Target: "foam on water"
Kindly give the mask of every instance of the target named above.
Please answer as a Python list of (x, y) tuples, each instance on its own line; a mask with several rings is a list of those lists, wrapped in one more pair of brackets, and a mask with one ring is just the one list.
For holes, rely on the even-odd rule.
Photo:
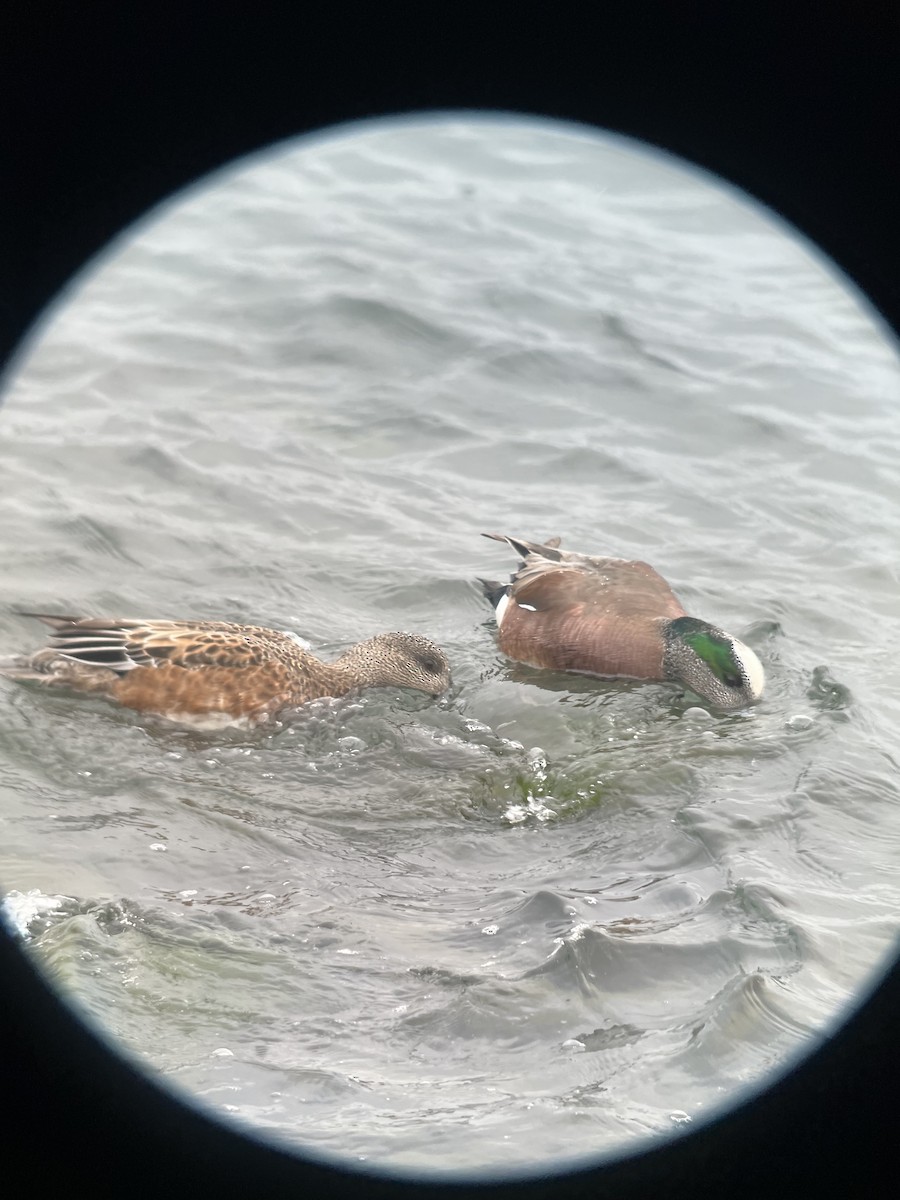
[(49, 918), (60, 911), (63, 905), (74, 903), (70, 898), (61, 896), (47, 896), (38, 889), (32, 889), (26, 892), (12, 890), (6, 893), (0, 903), (0, 916), (9, 931), (26, 940), (50, 924)]

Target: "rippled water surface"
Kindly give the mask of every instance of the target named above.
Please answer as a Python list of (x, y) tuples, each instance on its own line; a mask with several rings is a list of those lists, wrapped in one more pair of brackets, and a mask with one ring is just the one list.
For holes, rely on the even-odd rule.
[[(805, 248), (752, 208), (665, 160), (554, 126), (454, 122), (370, 128), (261, 159), (181, 199), (109, 256), (43, 327), (9, 379), (0, 425), (0, 654), (38, 645), (40, 630), (14, 610), (249, 620), (301, 633), (325, 657), (381, 629), (426, 632), (448, 650), (455, 686), (442, 701), (390, 690), (312, 706), (269, 732), (202, 735), (95, 703), (0, 682), (0, 869), (8, 918), (53, 980), (163, 1079), (281, 1139), (375, 1164), (454, 1169), (563, 1161), (689, 1126), (821, 1035), (874, 978), (894, 942), (899, 895), (898, 728), (900, 428), (897, 360), (872, 317)], [(514, 557), (482, 530), (561, 537), (568, 548), (649, 559), (671, 582), (688, 608), (745, 638), (766, 664), (768, 695), (753, 712), (718, 715), (672, 686), (611, 683), (517, 668), (500, 655), (475, 577), (504, 578)]]

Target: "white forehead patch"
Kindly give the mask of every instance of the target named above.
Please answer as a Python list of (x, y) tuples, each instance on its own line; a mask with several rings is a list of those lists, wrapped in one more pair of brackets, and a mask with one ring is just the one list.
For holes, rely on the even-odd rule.
[(765, 675), (763, 667), (758, 657), (752, 649), (737, 639), (733, 639), (733, 649), (736, 658), (748, 680), (751, 693), (755, 699), (759, 699), (763, 693), (765, 682)]

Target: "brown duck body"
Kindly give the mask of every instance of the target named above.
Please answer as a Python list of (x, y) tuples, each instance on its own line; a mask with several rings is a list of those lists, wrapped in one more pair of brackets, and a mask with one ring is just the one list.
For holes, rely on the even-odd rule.
[(593, 556), (558, 550), (559, 538), (542, 545), (491, 534), (485, 536), (509, 543), (525, 560), (508, 585), (488, 583), (484, 586), (497, 611), (500, 648), (508, 657), (537, 667), (643, 680), (666, 680), (664, 622), (687, 614), (663, 577), (646, 562)]
[(522, 558), (522, 564), (507, 585), (482, 581), (486, 593), (495, 608), (501, 650), (510, 657), (539, 667), (604, 676), (679, 683), (712, 706), (731, 712), (760, 701), (766, 680), (763, 666), (753, 649), (711, 622), (687, 615), (666, 581), (646, 562), (592, 556), (560, 550), (558, 537), (541, 544), (489, 533), (490, 538), (508, 543)]
[(256, 724), (286, 708), (297, 707), (317, 698), (341, 696), (360, 688), (376, 686), (410, 686), (437, 695), (449, 686), (449, 669), (443, 653), (427, 639), (413, 634), (383, 634), (353, 647), (332, 664), (319, 660), (288, 634), (263, 627), (230, 623), (63, 617), (24, 613), (38, 618), (54, 630), (46, 648), (0, 665), (0, 675), (97, 694), (132, 709), (192, 724), (238, 721)]

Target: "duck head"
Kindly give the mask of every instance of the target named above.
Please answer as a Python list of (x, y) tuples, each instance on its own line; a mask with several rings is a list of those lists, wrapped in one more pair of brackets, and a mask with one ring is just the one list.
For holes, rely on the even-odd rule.
[(451, 681), (449, 663), (443, 651), (428, 639), (420, 635), (401, 632), (379, 634), (350, 648), (332, 665), (351, 673), (358, 687), (405, 687), (420, 690), (436, 697), (448, 689)]
[(752, 649), (731, 635), (703, 620), (686, 616), (667, 621), (664, 625), (665, 645), (663, 663), (667, 678), (679, 682), (715, 707), (726, 710), (737, 710), (757, 702), (763, 694), (765, 678), (762, 664)]

